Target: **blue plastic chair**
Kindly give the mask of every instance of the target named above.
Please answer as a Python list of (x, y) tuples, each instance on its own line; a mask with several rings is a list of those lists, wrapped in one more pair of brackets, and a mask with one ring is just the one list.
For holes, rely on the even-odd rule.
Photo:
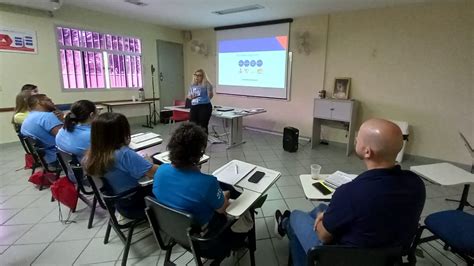
[[(422, 226), (419, 231), (417, 237), (419, 239), (417, 242), (418, 244), (438, 239), (442, 240), (449, 249), (450, 247), (450, 251), (459, 255), (466, 261), (468, 266), (473, 266), (474, 262), (474, 215), (458, 210), (449, 210), (447, 211), (443, 211), (431, 214), (425, 218), (425, 226)], [(424, 229), (428, 229), (434, 235), (421, 239), (420, 237)]]

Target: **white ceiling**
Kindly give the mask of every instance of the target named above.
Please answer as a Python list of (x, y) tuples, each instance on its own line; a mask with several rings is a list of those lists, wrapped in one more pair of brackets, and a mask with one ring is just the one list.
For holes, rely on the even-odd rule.
[[(148, 5), (142, 7), (127, 3), (123, 0), (60, 0), (65, 5), (75, 6), (131, 18), (143, 21), (179, 29), (186, 29), (186, 30), (230, 25), (253, 22), (286, 18), (292, 18), (315, 14), (324, 14), (345, 11), (386, 7), (414, 3), (452, 1), (454, 0), (140, 0)], [(37, 8), (48, 9), (50, 0), (0, 0), (0, 2)], [(265, 8), (246, 12), (224, 15), (217, 15), (210, 12), (214, 11), (244, 6), (258, 4)]]

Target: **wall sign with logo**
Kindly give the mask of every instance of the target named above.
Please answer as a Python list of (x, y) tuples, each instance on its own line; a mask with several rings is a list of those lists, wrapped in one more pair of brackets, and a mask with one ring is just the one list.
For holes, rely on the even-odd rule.
[(19, 29), (11, 29), (3, 27), (0, 27), (0, 52), (13, 52), (26, 53), (30, 53), (37, 54), (37, 43), (36, 32), (27, 30)]

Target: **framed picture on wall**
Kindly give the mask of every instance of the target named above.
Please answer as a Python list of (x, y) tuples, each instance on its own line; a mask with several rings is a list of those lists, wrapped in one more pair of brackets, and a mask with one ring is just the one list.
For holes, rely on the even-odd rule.
[(333, 92), (332, 97), (338, 99), (347, 99), (349, 98), (349, 94), (351, 82), (351, 78), (344, 77), (342, 78), (335, 78), (334, 88)]

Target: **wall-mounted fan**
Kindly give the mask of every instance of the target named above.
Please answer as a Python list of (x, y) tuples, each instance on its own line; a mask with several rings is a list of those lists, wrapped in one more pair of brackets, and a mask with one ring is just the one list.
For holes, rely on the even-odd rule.
[(204, 55), (202, 56), (207, 56), (208, 54), (208, 49), (207, 45), (202, 42), (200, 42), (197, 40), (192, 40), (190, 44), (190, 50), (194, 53)]
[(310, 34), (308, 31), (304, 31), (297, 34), (296, 39), (298, 53), (304, 53), (308, 56), (311, 52), (310, 41)]

